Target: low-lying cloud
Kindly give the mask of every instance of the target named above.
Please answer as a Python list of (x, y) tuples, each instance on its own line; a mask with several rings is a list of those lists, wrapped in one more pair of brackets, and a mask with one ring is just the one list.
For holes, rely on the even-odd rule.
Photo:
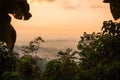
[(45, 1), (50, 2), (54, 2), (56, 0), (30, 0), (31, 3), (36, 2), (40, 2)]
[(65, 9), (73, 9), (84, 8), (88, 8), (94, 9), (98, 8), (96, 9), (100, 8), (104, 8), (105, 7), (101, 4), (102, 2), (102, 0), (100, 4), (100, 1), (92, 0), (31, 0), (31, 3), (36, 2), (40, 2), (38, 3), (46, 1), (44, 2), (51, 2), (59, 5)]

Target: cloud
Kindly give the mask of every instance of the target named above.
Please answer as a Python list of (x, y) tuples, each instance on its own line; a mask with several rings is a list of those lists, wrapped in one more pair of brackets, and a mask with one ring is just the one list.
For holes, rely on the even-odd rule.
[(63, 7), (65, 9), (75, 9), (79, 8), (79, 6), (80, 0), (29, 0), (27, 1), (31, 3), (36, 2), (40, 2), (38, 3), (45, 2), (52, 2), (58, 5), (59, 6)]
[(88, 9), (88, 8), (92, 9), (96, 9), (105, 8), (105, 6), (104, 6), (102, 1), (92, 0), (56, 0), (60, 2), (62, 7), (66, 9)]
[(91, 8), (93, 9), (104, 8), (105, 8), (105, 6), (99, 5), (92, 5)]
[(54, 2), (56, 0), (30, 0), (31, 3), (36, 2), (40, 2), (45, 1), (50, 2)]
[[(106, 7), (102, 5), (104, 3), (102, 1), (90, 0), (31, 0), (31, 4), (33, 2), (39, 2), (39, 3), (44, 1), (47, 2), (53, 2), (59, 6), (63, 7), (65, 9), (78, 9), (83, 8), (81, 9), (86, 8), (96, 9), (98, 8), (102, 8)], [(101, 3), (102, 3), (102, 4), (101, 5)]]
[(74, 6), (70, 5), (66, 5), (62, 7), (65, 9), (78, 9), (80, 7), (78, 6)]
[(78, 0), (60, 0), (62, 1), (57, 0), (57, 1), (60, 5), (61, 6), (65, 9), (76, 9), (80, 7), (80, 1)]

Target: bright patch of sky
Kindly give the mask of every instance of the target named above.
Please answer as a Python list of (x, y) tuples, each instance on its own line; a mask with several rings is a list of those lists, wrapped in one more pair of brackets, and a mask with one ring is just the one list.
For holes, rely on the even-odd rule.
[[(21, 21), (13, 19), (12, 23), (16, 30), (18, 34), (18, 40), (24, 40), (32, 39), (36, 36), (41, 36), (46, 39), (61, 39), (70, 38), (79, 39), (79, 36), (83, 34), (82, 33), (86, 31), (86, 32), (90, 33), (96, 31), (94, 32), (100, 31), (103, 21), (113, 19), (109, 9), (109, 4), (106, 4), (101, 1), (103, 0), (31, 0), (30, 3), (30, 12), (32, 13), (32, 17), (30, 20), (26, 21)], [(25, 36), (24, 39), (23, 39), (23, 35)]]

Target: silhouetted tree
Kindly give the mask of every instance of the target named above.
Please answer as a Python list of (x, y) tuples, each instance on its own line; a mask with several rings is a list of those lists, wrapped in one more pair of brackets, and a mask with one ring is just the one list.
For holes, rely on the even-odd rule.
[(40, 46), (41, 42), (45, 42), (44, 41), (41, 37), (38, 37), (36, 38), (32, 41), (30, 41), (28, 46), (22, 46), (22, 50), (24, 53), (25, 54), (31, 54), (36, 56), (37, 52), (40, 48)]
[(29, 12), (29, 3), (28, 5), (27, 0), (11, 0), (13, 1), (7, 0), (1, 0), (0, 3), (0, 13), (1, 11), (0, 16), (0, 41), (4, 42), (6, 43), (8, 48), (11, 50), (13, 50), (14, 45), (16, 41), (16, 32), (12, 25), (10, 24), (11, 20), (11, 17), (7, 14), (11, 14), (17, 19), (21, 19), (28, 20), (31, 16), (31, 14)]
[(72, 52), (74, 53), (70, 52), (73, 50), (69, 48), (64, 51), (66, 52), (60, 51), (58, 53), (59, 58), (49, 61), (46, 66), (46, 71), (43, 73), (42, 80), (73, 80), (73, 79), (77, 72), (79, 68), (79, 67), (75, 61), (73, 60), (77, 58), (78, 57), (74, 57), (75, 53), (78, 53), (76, 52)]
[(20, 74), (20, 76), (22, 79), (23, 80), (39, 80), (40, 76), (41, 78), (41, 72), (42, 74), (41, 69), (38, 65), (37, 62), (38, 57), (37, 59), (35, 56), (35, 58), (30, 55), (26, 55), (21, 57), (21, 61), (19, 65), (18, 70)]
[(113, 18), (116, 20), (120, 18), (120, 0), (105, 0), (102, 2), (107, 3), (111, 4), (110, 5), (110, 8)]
[(19, 55), (18, 54), (12, 51), (11, 52), (9, 51), (4, 43), (0, 42), (0, 80), (19, 80), (20, 79), (19, 72), (18, 74), (17, 68), (19, 64), (19, 57), (18, 59)]
[[(82, 38), (79, 42), (78, 45), (78, 49), (81, 50), (80, 52), (82, 63), (80, 63), (81, 69), (87, 73), (92, 74), (90, 75), (95, 76), (90, 78), (92, 79), (91, 80), (93, 80), (93, 78), (95, 78), (95, 80), (119, 80), (120, 68), (120, 59), (119, 61), (120, 55), (120, 50), (119, 52), (120, 46), (120, 31), (119, 26), (120, 28), (120, 23), (114, 22), (110, 20), (111, 21), (104, 21), (101, 34), (99, 33), (100, 34), (95, 34), (95, 37), (94, 35), (93, 40), (89, 41), (86, 42), (86, 36), (83, 36), (84, 40), (82, 42)], [(88, 43), (90, 44), (87, 46), (82, 44), (85, 44)], [(85, 39), (85, 43), (84, 41)]]

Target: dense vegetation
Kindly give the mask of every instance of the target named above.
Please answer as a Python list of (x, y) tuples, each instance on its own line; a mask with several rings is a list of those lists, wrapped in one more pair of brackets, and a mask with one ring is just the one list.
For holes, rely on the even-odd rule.
[[(45, 41), (40, 37), (34, 39), (36, 40), (31, 41), (28, 46), (23, 46), (22, 49), (24, 51), (24, 55), (21, 57), (20, 58), (19, 54), (13, 51), (9, 50), (3, 42), (0, 42), (0, 80), (119, 80), (120, 68), (120, 23), (111, 21), (104, 21), (103, 24), (101, 31), (102, 32), (97, 33), (93, 32), (92, 34), (87, 34), (85, 31), (81, 37), (77, 47), (78, 49), (78, 51), (72, 51), (72, 49), (68, 48), (65, 52), (61, 51), (58, 52), (58, 58), (48, 61), (48, 62), (44, 68), (46, 68), (45, 71), (42, 70), (43, 68), (41, 63), (40, 62), (45, 60), (36, 56), (36, 54), (39, 48), (39, 43)], [(115, 20), (119, 18), (120, 17), (119, 13), (120, 13), (119, 5), (120, 0), (115, 0), (117, 1), (111, 0), (104, 0), (105, 3), (110, 3), (110, 8), (113, 16)], [(115, 5), (118, 4), (117, 6)]]
[[(72, 49), (68, 48), (65, 52), (61, 51), (58, 52), (58, 58), (55, 59), (50, 61), (46, 64), (46, 68), (44, 72), (42, 72), (41, 64), (38, 64), (39, 61), (44, 60), (36, 56), (33, 56), (31, 53), (33, 53), (35, 49), (36, 48), (34, 47), (39, 45), (37, 44), (32, 47), (30, 47), (32, 45), (29, 45), (30, 48), (29, 52), (31, 52), (29, 55), (28, 53), (21, 57), (19, 57), (19, 54), (8, 50), (5, 44), (1, 43), (0, 46), (0, 80), (119, 80), (120, 68), (120, 23), (114, 22), (110, 20), (111, 21), (104, 21), (103, 23), (102, 32), (97, 33), (93, 32), (92, 34), (87, 34), (85, 31), (82, 37), (81, 35), (80, 41), (78, 43), (78, 51), (72, 51)], [(32, 43), (38, 42), (42, 40), (40, 37), (37, 37)], [(77, 56), (75, 58), (75, 55), (79, 55)]]

